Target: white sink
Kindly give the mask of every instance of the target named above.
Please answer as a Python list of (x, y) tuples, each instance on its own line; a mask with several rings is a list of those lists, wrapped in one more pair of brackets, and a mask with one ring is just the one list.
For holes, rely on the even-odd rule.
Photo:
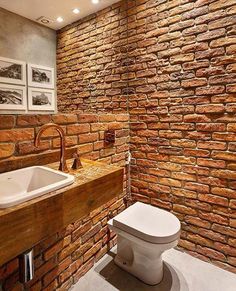
[(6, 173), (0, 174), (0, 208), (7, 208), (21, 203), (43, 195), (50, 192), (72, 184), (74, 181), (74, 176), (42, 166), (33, 166)]

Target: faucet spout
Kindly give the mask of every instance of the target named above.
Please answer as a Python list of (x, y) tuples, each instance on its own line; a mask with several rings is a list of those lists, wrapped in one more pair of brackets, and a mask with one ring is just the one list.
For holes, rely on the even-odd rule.
[(64, 172), (68, 172), (68, 169), (66, 164), (65, 153), (65, 134), (63, 128), (53, 123), (50, 123), (43, 125), (38, 132), (35, 139), (35, 145), (37, 148), (40, 144), (40, 140), (42, 135), (44, 131), (50, 128), (54, 128), (59, 134), (61, 143), (60, 152), (60, 163), (59, 170), (63, 171)]

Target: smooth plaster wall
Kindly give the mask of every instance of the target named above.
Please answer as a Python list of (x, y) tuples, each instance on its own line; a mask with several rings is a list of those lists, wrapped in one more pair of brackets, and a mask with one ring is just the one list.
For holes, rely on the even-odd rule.
[[(56, 87), (56, 56), (57, 40), (56, 31), (36, 23), (28, 19), (6, 10), (0, 7), (0, 56), (3, 57), (24, 61), (29, 64), (30, 63), (50, 67), (54, 67), (55, 71), (55, 89)], [(17, 111), (11, 111), (5, 110), (0, 112), (0, 114), (20, 114), (25, 112)], [(32, 114), (37, 113), (42, 114), (46, 113), (43, 111), (29, 111), (28, 114)], [(57, 108), (55, 112), (57, 112)], [(57, 99), (56, 102), (57, 105)]]
[(46, 66), (53, 67), (56, 69), (56, 32), (53, 30), (43, 26), (25, 18), (1, 8), (0, 9), (0, 56), (5, 57), (11, 58), (24, 61), (30, 63)]

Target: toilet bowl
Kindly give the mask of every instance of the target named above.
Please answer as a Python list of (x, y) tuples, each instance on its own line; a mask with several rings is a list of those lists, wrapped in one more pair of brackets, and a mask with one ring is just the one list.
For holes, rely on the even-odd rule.
[(115, 258), (115, 263), (120, 267), (138, 278), (148, 285), (155, 285), (161, 282), (163, 277), (163, 265), (162, 256), (163, 252), (176, 246), (179, 240), (181, 227), (180, 222), (176, 216), (169, 212), (147, 204), (137, 202), (112, 219), (108, 221), (108, 227), (117, 234), (117, 254)]

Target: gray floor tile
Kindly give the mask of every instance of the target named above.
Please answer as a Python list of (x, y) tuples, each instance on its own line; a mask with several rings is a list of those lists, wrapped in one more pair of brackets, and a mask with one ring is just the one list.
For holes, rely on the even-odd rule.
[(118, 291), (116, 290), (125, 291), (236, 291), (236, 275), (221, 269), (215, 266), (195, 258), (187, 254), (173, 249), (165, 252), (163, 256), (164, 264), (164, 277), (162, 282), (155, 286), (149, 286), (143, 283), (136, 278), (124, 271), (114, 264), (113, 260), (116, 250), (114, 249), (101, 259), (70, 291)]

